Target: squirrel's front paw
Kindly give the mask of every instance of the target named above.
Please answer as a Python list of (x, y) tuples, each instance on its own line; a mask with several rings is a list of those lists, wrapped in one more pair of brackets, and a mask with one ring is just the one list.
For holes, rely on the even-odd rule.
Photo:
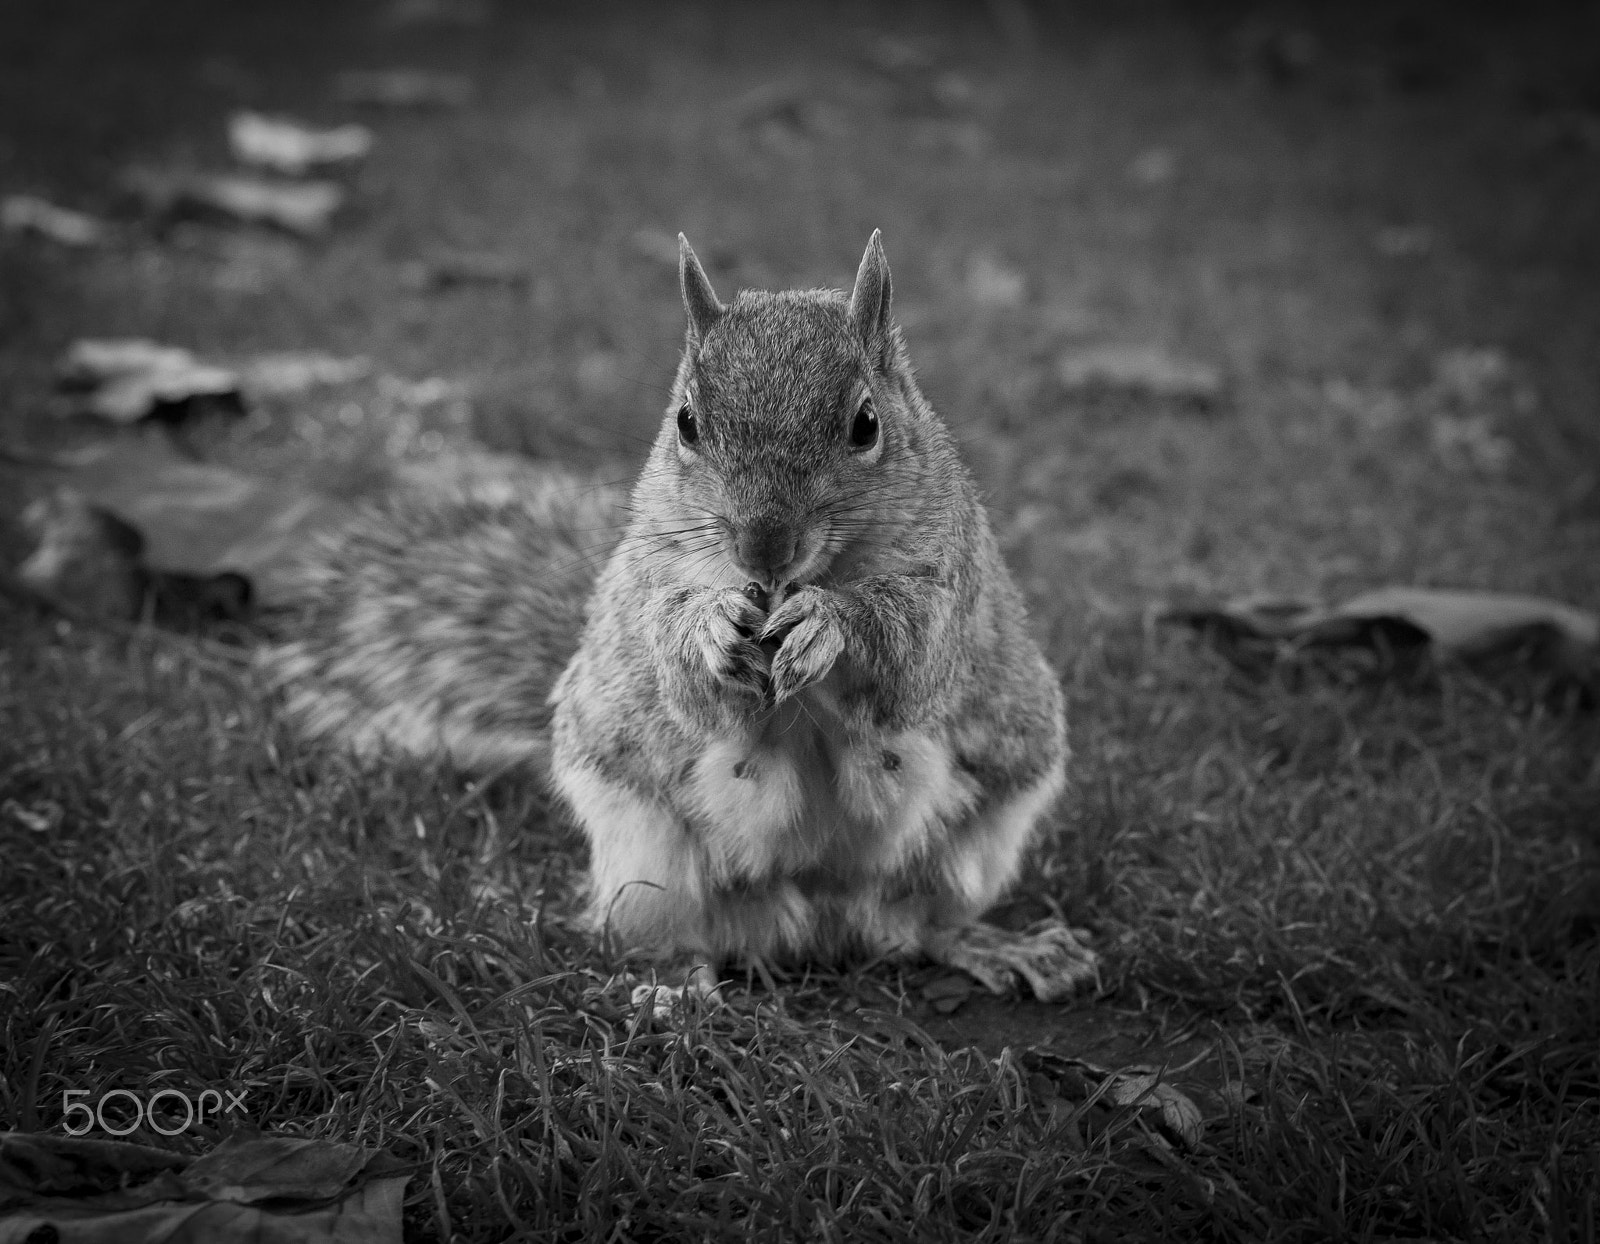
[(695, 622), (693, 639), (706, 668), (722, 683), (758, 695), (764, 694), (768, 681), (768, 659), (755, 638), (767, 617), (764, 610), (741, 590), (727, 589), (708, 596)]
[(844, 639), (837, 602), (831, 593), (813, 586), (803, 586), (768, 616), (759, 637), (763, 643), (775, 642), (779, 645), (771, 660), (770, 680), (774, 702), (779, 702), (825, 677), (844, 650)]

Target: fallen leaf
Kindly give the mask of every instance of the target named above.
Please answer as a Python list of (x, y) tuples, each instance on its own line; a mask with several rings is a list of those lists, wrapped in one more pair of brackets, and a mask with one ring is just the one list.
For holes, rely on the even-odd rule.
[(129, 525), (98, 509), (70, 488), (61, 487), (31, 502), (21, 514), (22, 526), (36, 542), (33, 551), (16, 569), (18, 579), (36, 592), (95, 616), (126, 618), (139, 613), (145, 590), (138, 563), (143, 539)]
[(66, 246), (87, 247), (101, 244), (107, 240), (109, 230), (103, 221), (87, 214), (58, 206), (40, 197), (29, 195), (9, 195), (0, 201), (0, 226), (9, 231), (34, 233)]
[(1036, 1099), (1046, 1103), (1060, 1099), (1053, 1081), (1042, 1072), (1036, 1071), (1028, 1075), (1027, 1083), (1030, 1094)]
[(335, 79), (334, 92), (339, 99), (347, 104), (392, 108), (460, 108), (471, 102), (476, 90), (473, 81), (463, 75), (408, 68), (395, 68), (382, 70), (352, 70), (339, 73)]
[(365, 126), (349, 124), (327, 129), (313, 129), (290, 119), (244, 111), (233, 114), (229, 120), (229, 143), (234, 156), (242, 162), (260, 165), (290, 175), (298, 175), (317, 165), (342, 163), (360, 159), (368, 154), (373, 144), (373, 133)]
[(138, 168), (124, 174), (123, 183), (154, 215), (176, 217), (188, 215), (216, 216), (244, 223), (269, 225), (300, 236), (316, 236), (328, 231), (333, 215), (343, 203), (344, 191), (334, 183), (323, 181), (283, 181), (243, 175), (220, 175)]
[(1087, 1101), (1095, 1090), (1085, 1072), (1102, 1078), (1108, 1073), (1092, 1064), (1061, 1055), (1047, 1048), (1032, 1047), (1024, 1054), (1024, 1065), (1043, 1074), (1051, 1083), (1057, 1096), (1079, 1103)]
[(33, 1244), (45, 1238), (57, 1244), (339, 1244), (400, 1244), (404, 1186), (410, 1177), (401, 1175), (372, 1180), (333, 1205), (306, 1211), (270, 1210), (221, 1202), (167, 1202), (130, 1210), (106, 1212), (55, 1205), (42, 1212), (21, 1211), (0, 1223), (0, 1244)]
[(57, 378), (62, 384), (75, 387), (93, 387), (113, 378), (155, 370), (178, 369), (194, 362), (193, 353), (181, 347), (166, 346), (141, 338), (123, 339), (80, 339), (72, 344), (57, 365)]
[(1391, 587), (1360, 594), (1335, 609), (1333, 614), (1361, 620), (1400, 619), (1422, 628), (1441, 651), (1454, 656), (1467, 656), (1496, 649), (1532, 631), (1554, 631), (1574, 647), (1593, 649), (1600, 643), (1600, 618), (1571, 606), (1545, 598), (1487, 592)]
[(1071, 351), (1059, 358), (1057, 373), (1060, 381), (1068, 390), (1124, 392), (1163, 400), (1188, 402), (1207, 409), (1220, 402), (1226, 385), (1219, 368), (1171, 355), (1159, 347), (1147, 345), (1103, 345)]
[(223, 403), (242, 410), (242, 396), (271, 397), (295, 396), (317, 387), (347, 384), (370, 375), (374, 365), (365, 357), (341, 358), (318, 351), (289, 351), (259, 355), (232, 368), (201, 361), (191, 351), (142, 339), (88, 340), (74, 342), (57, 366), (57, 377), (63, 389), (86, 392), (84, 410), (120, 423), (134, 422), (168, 407), (197, 398), (232, 399)]
[(294, 1137), (250, 1136), (229, 1136), (209, 1153), (195, 1160), (183, 1173), (184, 1186), (194, 1194), (207, 1199), (250, 1204), (274, 1198), (320, 1200), (339, 1195), (365, 1167), (372, 1154), (354, 1146)]
[(316, 235), (326, 231), (345, 194), (339, 186), (325, 182), (287, 183), (240, 177), (215, 177), (202, 180), (194, 189), (198, 199), (245, 222), (258, 222), (276, 226), (297, 234)]
[(1219, 625), (1234, 635), (1309, 645), (1372, 645), (1380, 635), (1408, 632), (1447, 658), (1471, 658), (1532, 640), (1552, 641), (1558, 662), (1578, 669), (1593, 661), (1600, 639), (1600, 617), (1549, 598), (1490, 592), (1388, 587), (1361, 594), (1333, 608), (1302, 600), (1266, 597), (1246, 597), (1214, 605), (1174, 608), (1161, 615), (1164, 619), (1202, 626)]
[(90, 1138), (7, 1132), (0, 1134), (0, 1189), (9, 1197), (25, 1195), (62, 1196), (114, 1188), (124, 1181), (140, 1181), (164, 1171), (177, 1171), (187, 1164), (187, 1157), (135, 1143)]
[(165, 439), (141, 438), (135, 441), (117, 440), (98, 447), (64, 475), (64, 485), (96, 511), (106, 513), (138, 535), (137, 564), (146, 573), (209, 580), (236, 575), (249, 585), (252, 599), (269, 606), (281, 600), (286, 565), (313, 532), (335, 525), (347, 511), (341, 502), (287, 482), (252, 477), (220, 465), (190, 461), (178, 455)]
[(229, 369), (202, 362), (188, 350), (140, 339), (83, 340), (73, 343), (57, 366), (58, 381), (63, 388), (84, 392), (82, 411), (122, 424), (136, 422), (168, 408), (180, 407), (197, 399), (208, 399), (219, 408), (242, 410), (239, 375)]
[(232, 1136), (211, 1153), (195, 1159), (142, 1145), (10, 1132), (0, 1136), (0, 1201), (7, 1215), (0, 1222), (0, 1244), (28, 1244), (45, 1238), (63, 1244), (178, 1244), (187, 1240), (226, 1244), (388, 1244), (400, 1241), (403, 1192), (409, 1177), (387, 1153), (329, 1142), (288, 1137)]
[(1157, 1074), (1119, 1074), (1113, 1077), (1109, 1092), (1112, 1101), (1119, 1105), (1134, 1105), (1158, 1111), (1162, 1126), (1189, 1148), (1198, 1145), (1203, 1138), (1204, 1125), (1201, 1112), (1189, 1097), (1169, 1084), (1161, 1082)]

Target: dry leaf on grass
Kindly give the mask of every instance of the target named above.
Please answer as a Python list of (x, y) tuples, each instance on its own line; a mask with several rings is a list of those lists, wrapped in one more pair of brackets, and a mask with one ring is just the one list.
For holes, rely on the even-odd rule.
[(177, 370), (194, 363), (193, 353), (181, 347), (165, 346), (147, 339), (128, 338), (124, 339), (80, 339), (72, 344), (57, 365), (57, 378), (65, 387), (90, 388), (125, 375), (164, 370)]
[(229, 120), (229, 144), (234, 157), (243, 162), (263, 166), (288, 175), (298, 175), (317, 165), (342, 163), (360, 159), (368, 154), (373, 144), (373, 133), (366, 127), (353, 123), (327, 129), (315, 129), (289, 119), (245, 111), (233, 114)]
[(1029, 1049), (1022, 1057), (1023, 1067), (1033, 1073), (1029, 1087), (1041, 1099), (1055, 1093), (1085, 1108), (1103, 1100), (1117, 1106), (1131, 1106), (1154, 1112), (1163, 1130), (1181, 1145), (1192, 1148), (1203, 1140), (1204, 1122), (1202, 1112), (1191, 1097), (1164, 1079), (1165, 1070), (1146, 1066), (1131, 1066), (1113, 1070), (1042, 1048)]
[(1162, 1126), (1188, 1148), (1201, 1143), (1204, 1127), (1201, 1112), (1189, 1097), (1169, 1084), (1161, 1082), (1157, 1073), (1144, 1074), (1117, 1074), (1112, 1079), (1109, 1092), (1110, 1100), (1119, 1105), (1135, 1105), (1158, 1112)]
[(1101, 345), (1070, 351), (1058, 360), (1057, 377), (1066, 390), (1078, 392), (1117, 392), (1169, 401), (1189, 403), (1207, 410), (1219, 404), (1225, 393), (1225, 380), (1218, 367), (1169, 354), (1159, 347), (1148, 345)]
[[(178, 1172), (190, 1161), (186, 1156), (122, 1141), (9, 1132), (0, 1133), (0, 1209), (14, 1204), (23, 1196), (74, 1196), (127, 1184), (142, 1184), (166, 1172)], [(175, 1188), (176, 1184), (162, 1184), (163, 1188)]]
[(390, 1174), (397, 1166), (383, 1153), (326, 1141), (284, 1136), (229, 1136), (211, 1152), (195, 1160), (182, 1174), (183, 1184), (192, 1194), (214, 1200), (251, 1204), (277, 1198), (320, 1200), (337, 1196), (365, 1172)]
[(56, 367), (61, 388), (84, 394), (81, 411), (127, 425), (157, 414), (171, 418), (194, 412), (196, 406), (242, 413), (245, 397), (295, 397), (314, 388), (352, 383), (370, 375), (374, 365), (365, 357), (342, 358), (317, 351), (288, 351), (262, 354), (231, 368), (203, 361), (186, 349), (141, 339), (83, 340), (73, 343)]
[(314, 532), (336, 525), (347, 511), (344, 503), (285, 482), (255, 478), (222, 466), (183, 459), (164, 439), (142, 438), (102, 444), (63, 474), (63, 490), (76, 504), (58, 504), (60, 530), (42, 530), (40, 547), (18, 573), (41, 591), (66, 594), (77, 574), (73, 556), (62, 556), (63, 547), (96, 565), (111, 553), (98, 546), (83, 547), (83, 510), (108, 516), (136, 536), (131, 556), (137, 572), (201, 582), (242, 579), (251, 600), (269, 606), (281, 601), (286, 563)]
[(76, 247), (88, 247), (102, 244), (108, 239), (109, 230), (103, 221), (84, 213), (61, 207), (37, 196), (27, 195), (9, 195), (0, 201), (0, 226), (8, 231), (33, 233), (64, 245)]
[(1301, 600), (1251, 596), (1217, 604), (1167, 609), (1161, 618), (1220, 630), (1233, 638), (1270, 640), (1300, 645), (1372, 645), (1402, 637), (1430, 644), (1439, 655), (1452, 658), (1469, 658), (1529, 643), (1553, 655), (1558, 663), (1577, 670), (1593, 664), (1600, 644), (1600, 617), (1560, 602), (1538, 597), (1490, 592), (1391, 587), (1364, 593), (1331, 608)]
[(174, 413), (202, 402), (218, 409), (242, 411), (240, 377), (232, 370), (202, 362), (190, 351), (141, 339), (86, 340), (75, 341), (57, 365), (57, 379), (62, 388), (84, 393), (82, 411), (120, 424), (132, 423), (158, 413)]
[(153, 216), (179, 218), (191, 216), (214, 217), (244, 223), (272, 226), (302, 237), (318, 236), (328, 231), (334, 214), (343, 203), (344, 191), (334, 183), (323, 181), (287, 181), (240, 175), (222, 175), (140, 168), (124, 173), (123, 184)]
[(21, 582), (56, 602), (98, 617), (127, 618), (139, 614), (147, 588), (138, 565), (142, 538), (130, 526), (94, 507), (69, 489), (59, 488), (50, 495), (34, 499), (21, 514), (22, 527), (34, 540), (33, 552), (16, 568)]
[(401, 1239), (402, 1198), (408, 1175), (397, 1173), (401, 1165), (386, 1153), (331, 1142), (287, 1137), (233, 1136), (198, 1160), (142, 1145), (10, 1132), (0, 1136), (0, 1244), (21, 1244), (47, 1238), (60, 1244), (176, 1244), (180, 1241), (215, 1241), (221, 1244), (383, 1244)]

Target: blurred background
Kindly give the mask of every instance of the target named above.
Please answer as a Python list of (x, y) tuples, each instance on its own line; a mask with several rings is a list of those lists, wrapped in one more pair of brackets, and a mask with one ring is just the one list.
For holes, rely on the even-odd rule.
[[(0, 10), (0, 190), (85, 214), (107, 231), (87, 246), (50, 238), (16, 208), (0, 241), (0, 428), (13, 444), (70, 440), (56, 391), (62, 353), (78, 338), (146, 338), (233, 363), (268, 352), (316, 351), (371, 367), (362, 384), (308, 384), (287, 399), (255, 401), (250, 420), (204, 452), (270, 472), (315, 472), (384, 447), (425, 451), (456, 438), (628, 472), (658, 418), (681, 333), (673, 239), (686, 231), (724, 297), (743, 286), (847, 285), (871, 229), (884, 229), (900, 318), (931, 399), (963, 441), (1027, 583), (1070, 626), (1181, 590), (1336, 592), (1387, 580), (1594, 595), (1574, 577), (1596, 546), (1600, 332), (1600, 8), (1594, 5), (1111, 3), (648, 4), (425, 0), (221, 6), (181, 0), (15, 0)], [(278, 163), (244, 153), (232, 128), (243, 113), (317, 134), (363, 132), (361, 151)], [(221, 203), (208, 177), (291, 187), (289, 205)], [(329, 199), (291, 199), (306, 183), (332, 188)]]

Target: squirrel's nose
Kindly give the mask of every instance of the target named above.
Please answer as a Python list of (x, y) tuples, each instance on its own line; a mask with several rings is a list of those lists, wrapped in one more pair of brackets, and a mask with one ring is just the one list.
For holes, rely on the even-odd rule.
[(779, 581), (779, 573), (793, 562), (797, 545), (797, 534), (792, 524), (780, 518), (765, 517), (752, 520), (740, 529), (737, 535), (735, 552), (741, 567), (755, 578), (767, 580), (775, 584)]

